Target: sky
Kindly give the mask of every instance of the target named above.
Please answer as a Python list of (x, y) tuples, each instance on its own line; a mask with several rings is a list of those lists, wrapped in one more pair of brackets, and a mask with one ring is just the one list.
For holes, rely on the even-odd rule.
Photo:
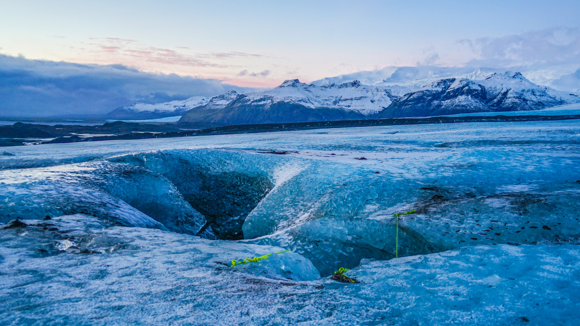
[[(561, 65), (569, 74), (580, 66), (580, 1), (495, 0), (479, 1), (339, 1), (185, 1), (117, 1), (102, 0), (98, 1), (8, 1), (0, 0), (0, 108), (6, 112), (34, 103), (15, 104), (18, 98), (33, 96), (33, 92), (56, 99), (42, 83), (56, 79), (83, 76), (90, 79), (88, 86), (97, 78), (100, 86), (118, 98), (88, 111), (100, 112), (106, 107), (140, 101), (156, 102), (196, 95), (212, 95), (237, 87), (274, 87), (291, 78), (309, 82), (326, 77), (393, 66), (431, 66), (448, 67), (469, 66), (504, 67), (540, 64)], [(166, 91), (160, 85), (176, 85), (182, 80), (181, 88)], [(60, 97), (72, 100), (79, 96), (71, 92)], [(48, 102), (42, 96), (33, 103)], [(67, 112), (79, 105), (71, 102)], [(105, 86), (107, 78), (115, 81)], [(156, 86), (162, 89), (155, 94)]]
[(391, 66), (441, 65), (446, 66), (463, 65), (482, 56), (474, 43), (555, 28), (577, 29), (580, 25), (580, 1), (494, 1), (202, 1), (32, 1), (0, 1), (0, 53), (13, 56), (22, 55), (26, 58), (102, 65), (121, 64), (149, 72), (218, 79), (226, 83), (242, 86), (272, 87), (286, 79), (297, 78), (307, 82), (330, 76)]

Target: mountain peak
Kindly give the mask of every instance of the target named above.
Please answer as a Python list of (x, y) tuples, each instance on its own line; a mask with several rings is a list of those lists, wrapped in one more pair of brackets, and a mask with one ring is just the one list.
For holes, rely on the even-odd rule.
[(290, 80), (286, 80), (279, 86), (277, 87), (295, 87), (299, 85), (305, 85), (298, 80), (300, 79), (292, 79)]
[[(444, 78), (446, 79), (441, 79), (432, 83), (430, 87), (432, 88), (439, 89), (446, 89), (448, 88), (458, 80), (457, 78)], [(424, 86), (427, 88), (430, 86)]]
[(360, 81), (358, 80), (353, 80), (355, 81), (343, 83), (338, 86), (338, 88), (345, 88), (349, 87), (356, 88), (361, 86), (362, 85)]
[(485, 80), (496, 79), (505, 79), (522, 80), (526, 80), (525, 77), (519, 72), (507, 71), (503, 73), (494, 73), (485, 78), (487, 79)]
[(505, 73), (505, 75), (513, 79), (524, 79), (525, 77), (519, 72), (513, 72), (509, 71)]

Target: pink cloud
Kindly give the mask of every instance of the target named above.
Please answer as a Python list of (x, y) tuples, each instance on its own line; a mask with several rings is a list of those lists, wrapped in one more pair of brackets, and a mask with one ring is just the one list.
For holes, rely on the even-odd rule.
[(260, 54), (248, 53), (233, 51), (232, 52), (212, 53), (206, 55), (204, 56), (208, 56), (218, 58), (224, 58), (243, 57), (265, 57), (265, 55)]
[(227, 65), (214, 63), (210, 61), (201, 59), (195, 56), (184, 54), (174, 50), (165, 48), (143, 45), (134, 40), (121, 39), (115, 38), (91, 38), (91, 40), (99, 41), (90, 44), (96, 47), (96, 53), (102, 55), (106, 55), (115, 59), (119, 57), (124, 57), (143, 62), (170, 65), (193, 67), (203, 67), (222, 68), (231, 67)]

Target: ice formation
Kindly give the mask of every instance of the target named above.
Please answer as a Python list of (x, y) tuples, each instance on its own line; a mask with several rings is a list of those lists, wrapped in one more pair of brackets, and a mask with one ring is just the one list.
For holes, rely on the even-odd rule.
[(27, 227), (0, 230), (0, 271), (2, 278), (0, 285), (0, 323), (5, 324), (191, 324), (196, 325), (219, 324), (315, 324), (319, 325), (358, 324), (446, 325), (450, 323), (480, 325), (514, 324), (553, 324), (572, 325), (577, 321), (580, 302), (580, 270), (578, 245), (475, 246), (445, 252), (386, 261), (365, 261), (347, 274), (360, 280), (360, 284), (342, 284), (320, 276), (310, 262), (297, 254), (287, 252), (256, 263), (233, 268), (227, 266), (230, 260), (271, 253), (281, 248), (201, 239), (160, 230), (113, 226), (94, 217), (72, 215), (45, 221), (26, 221)]
[(272, 183), (264, 171), (248, 164), (248, 160), (243, 155), (227, 152), (221, 152), (209, 153), (205, 151), (167, 151), (161, 152), (129, 155), (112, 158), (112, 162), (133, 164), (158, 173), (171, 181), (183, 196), (195, 209), (203, 214), (208, 221), (204, 228), (221, 239), (243, 239), (242, 226), (246, 217), (272, 188)]
[(97, 163), (84, 163), (48, 168), (37, 168), (24, 170), (0, 171), (3, 186), (0, 192), (2, 207), (0, 214), (0, 221), (5, 222), (15, 218), (34, 219), (78, 213), (88, 214), (112, 220), (127, 226), (155, 227), (190, 234), (197, 234), (206, 222), (204, 217), (187, 203), (173, 184), (161, 176), (141, 168), (104, 162)]
[[(555, 323), (572, 325), (578, 316), (578, 297), (580, 217), (580, 124), (576, 121), (484, 123), (374, 127), (198, 137), (14, 147), (0, 161), (0, 227), (18, 217), (29, 226), (0, 230), (0, 272), (3, 276), (1, 308), (17, 313), (0, 313), (1, 323), (65, 322), (74, 323), (167, 323), (326, 324), (345, 323), (444, 324), (448, 322), (482, 324)], [(341, 267), (353, 269), (347, 273), (361, 281), (361, 285), (341, 284), (325, 278)], [(281, 251), (291, 251), (254, 263), (229, 268), (230, 262)], [(394, 214), (413, 210), (417, 212), (399, 218), (399, 259), (394, 259), (396, 226)], [(48, 214), (53, 220), (41, 221)]]

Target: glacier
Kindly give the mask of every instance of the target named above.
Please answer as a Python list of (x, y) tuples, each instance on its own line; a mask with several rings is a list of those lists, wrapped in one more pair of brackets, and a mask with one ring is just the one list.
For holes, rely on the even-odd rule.
[(183, 115), (187, 111), (199, 106), (205, 105), (210, 101), (210, 97), (198, 96), (194, 96), (187, 99), (154, 104), (148, 103), (136, 103), (132, 105), (124, 106), (117, 108), (106, 115), (106, 118), (110, 120), (156, 120), (167, 121), (167, 118), (172, 118)]
[[(430, 324), (574, 324), (579, 315), (580, 235), (580, 123), (576, 120), (388, 126), (104, 142), (95, 142), (13, 147), (0, 160), (0, 256), (2, 324), (44, 323), (95, 324), (141, 323), (216, 324)], [(341, 267), (352, 269), (346, 273), (361, 284), (342, 284), (327, 278)], [(231, 262), (269, 254), (267, 259), (230, 268)], [(395, 258), (397, 225), (395, 213), (416, 211), (399, 217), (398, 246), (399, 258)], [(8, 224), (18, 217), (26, 226)]]
[[(341, 284), (326, 278), (320, 279), (310, 262), (297, 254), (283, 253), (243, 269), (225, 267), (224, 261), (250, 255), (269, 253), (279, 248), (206, 240), (153, 229), (112, 226), (93, 217), (73, 215), (46, 221), (32, 222), (23, 230), (9, 229), (0, 233), (0, 271), (3, 276), (0, 294), (1, 320), (3, 324), (95, 324), (100, 325), (142, 323), (149, 324), (239, 324), (243, 325), (302, 324), (330, 325), (338, 323), (358, 324), (445, 325), (450, 323), (484, 325), (509, 324), (550, 324), (573, 325), (578, 317), (579, 300), (580, 250), (574, 245), (473, 246), (444, 252), (385, 261), (364, 260), (361, 265), (348, 273), (360, 280), (360, 284)], [(59, 247), (52, 244), (59, 240)]]

